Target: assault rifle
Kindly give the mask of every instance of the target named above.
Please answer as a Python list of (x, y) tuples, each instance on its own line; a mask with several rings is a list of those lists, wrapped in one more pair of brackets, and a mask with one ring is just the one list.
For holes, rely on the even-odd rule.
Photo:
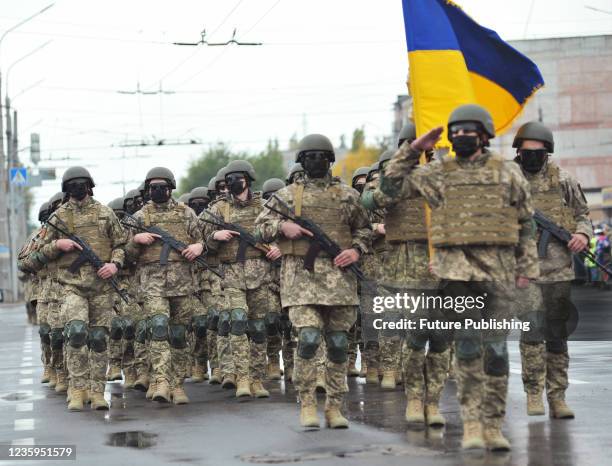
[[(246, 250), (248, 246), (250, 246), (259, 250), (266, 254), (270, 251), (270, 246), (262, 242), (244, 228), (236, 224), (227, 222), (222, 218), (212, 213), (208, 210), (203, 211), (203, 213), (210, 218), (203, 216), (199, 218), (202, 221), (219, 227), (224, 230), (231, 230), (239, 233), (239, 245), (236, 260), (243, 263), (246, 259)], [(272, 262), (272, 264), (280, 266), (280, 258)]]
[[(152, 234), (159, 235), (159, 240), (163, 243), (159, 261), (160, 265), (167, 265), (169, 256), (171, 250), (181, 253), (188, 246), (183, 242), (178, 240), (169, 233), (158, 226), (152, 226), (146, 227), (140, 224), (136, 218), (126, 212), (124, 218), (121, 222), (122, 225), (140, 232), (144, 232)], [(222, 271), (210, 266), (203, 257), (199, 256), (193, 261), (205, 269), (209, 270), (213, 273), (223, 279), (224, 275)]]
[[(301, 216), (295, 215), (290, 207), (274, 193), (264, 204), (264, 207), (286, 219), (295, 223), (301, 227), (310, 231), (314, 235), (307, 238), (311, 243), (304, 260), (304, 268), (312, 272), (314, 269), (314, 262), (320, 251), (323, 251), (332, 258), (338, 256), (342, 251), (339, 245), (328, 236), (316, 223), (309, 219)], [(368, 279), (357, 265), (354, 263), (345, 268), (356, 276), (359, 281), (366, 281)], [(286, 212), (283, 212), (270, 205), (271, 199), (275, 199)]]
[[(77, 257), (68, 268), (69, 272), (76, 274), (83, 264), (87, 263), (91, 264), (96, 272), (104, 266), (105, 264), (89, 245), (85, 240), (67, 231), (69, 229), (65, 223), (57, 216), (55, 215), (47, 221), (46, 225), (49, 225), (60, 233), (76, 243), (81, 247), (81, 251)], [(127, 303), (129, 303), (128, 295), (126, 290), (122, 290), (114, 277), (110, 277), (108, 280), (116, 293)], [(55, 219), (55, 222), (50, 221)]]
[[(541, 211), (536, 210), (534, 214), (533, 218), (541, 231), (541, 235), (538, 244), (538, 256), (541, 258), (545, 258), (548, 244), (552, 236), (564, 245), (567, 245), (572, 236), (570, 232), (564, 228), (556, 224), (550, 219), (544, 215)], [(612, 277), (612, 271), (607, 267), (596, 259), (592, 252), (587, 249), (576, 254), (583, 259), (587, 258), (598, 267)]]

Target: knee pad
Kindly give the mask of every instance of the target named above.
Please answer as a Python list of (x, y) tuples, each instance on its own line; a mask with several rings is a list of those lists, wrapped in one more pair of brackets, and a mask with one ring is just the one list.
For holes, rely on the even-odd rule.
[(428, 336), (426, 332), (422, 331), (412, 331), (407, 334), (406, 338), (406, 342), (409, 348), (416, 350), (421, 350), (425, 349), (428, 340)]
[(124, 323), (122, 317), (116, 316), (111, 320), (110, 331), (110, 338), (113, 340), (121, 340), (123, 336), (123, 327)]
[(348, 333), (344, 331), (331, 331), (326, 333), (325, 337), (327, 348), (327, 356), (330, 361), (337, 364), (345, 363), (348, 359)]
[(208, 323), (208, 316), (204, 315), (198, 315), (192, 317), (192, 331), (195, 337), (199, 339), (204, 338), (206, 334)]
[[(383, 318), (383, 322), (388, 323), (394, 322), (396, 323), (402, 318), (398, 312), (386, 312)], [(385, 337), (391, 337), (399, 335), (399, 331), (395, 328), (389, 328), (386, 325), (381, 332), (381, 335)]]
[(39, 332), (38, 332), (42, 343), (49, 345), (50, 345), (50, 335), (51, 329), (50, 325), (45, 323), (41, 323), (39, 327)]
[(551, 340), (546, 342), (546, 351), (555, 354), (562, 354), (567, 352), (568, 350), (567, 340)]
[(151, 317), (149, 321), (150, 336), (153, 341), (168, 341), (168, 326), (169, 318), (164, 314), (158, 314)]
[(123, 317), (123, 337), (128, 340), (133, 340), (135, 337), (135, 324), (133, 319), (129, 317)]
[(478, 332), (462, 331), (456, 331), (455, 338), (456, 356), (458, 359), (467, 361), (475, 359), (481, 356), (482, 354), (481, 340)]
[(93, 351), (99, 353), (105, 352), (107, 349), (107, 340), (108, 332), (106, 328), (97, 326), (95, 327), (91, 327), (89, 331), (88, 344), (89, 348)]
[(280, 317), (279, 318), (279, 329), (282, 335), (286, 340), (290, 340), (291, 336), (292, 324), (287, 313), (281, 313)]
[(63, 328), (52, 328), (50, 334), (50, 345), (53, 350), (61, 350), (63, 346), (64, 339), (64, 335)]
[(139, 320), (136, 324), (135, 331), (135, 339), (138, 343), (143, 344), (145, 344), (146, 340), (147, 328), (147, 322), (144, 318), (143, 320)]
[(265, 343), (267, 334), (266, 329), (266, 323), (264, 319), (248, 319), (248, 332), (249, 336), (253, 343), (260, 344)]
[(208, 328), (213, 331), (217, 331), (218, 330), (219, 318), (219, 313), (220, 312), (215, 309), (210, 309), (208, 315)]
[(304, 327), (299, 329), (298, 334), (297, 355), (304, 359), (312, 359), (315, 355), (318, 348), (321, 342), (321, 333), (319, 329), (314, 327)]
[(179, 349), (183, 349), (187, 347), (187, 342), (186, 335), (187, 329), (186, 325), (182, 324), (170, 324), (168, 327), (168, 337), (169, 343), (172, 348)]
[(276, 335), (279, 333), (280, 323), (280, 313), (276, 312), (268, 312), (265, 317), (265, 324), (267, 335), (271, 337)]
[(231, 323), (230, 334), (237, 336), (241, 336), (246, 334), (248, 321), (247, 314), (244, 309), (233, 309), (231, 312)]
[(225, 337), (229, 335), (231, 326), (231, 315), (230, 311), (224, 310), (219, 313), (218, 324), (218, 335)]
[(84, 321), (78, 320), (75, 320), (68, 322), (65, 328), (65, 337), (69, 343), (71, 347), (77, 349), (82, 347), (86, 345), (88, 340), (88, 329), (87, 325)]
[(444, 333), (435, 332), (430, 335), (429, 342), (429, 350), (434, 353), (442, 353), (446, 351), (449, 347), (449, 343), (448, 339)]
[(488, 375), (497, 376), (507, 376), (509, 372), (509, 362), (508, 357), (507, 344), (505, 340), (501, 341), (489, 341), (484, 343), (485, 352), (484, 353), (484, 373)]

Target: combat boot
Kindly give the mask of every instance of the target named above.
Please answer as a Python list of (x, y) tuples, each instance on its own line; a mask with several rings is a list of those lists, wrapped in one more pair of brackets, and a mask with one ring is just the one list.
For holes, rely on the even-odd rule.
[(248, 377), (242, 377), (237, 380), (236, 389), (236, 396), (237, 398), (246, 397), (250, 397), (251, 395), (251, 389)]
[(270, 380), (281, 380), (281, 374), (280, 367), (278, 362), (269, 362), (267, 366), (267, 378)]
[(425, 411), (427, 423), (430, 427), (440, 428), (445, 425), (445, 419), (440, 412), (437, 403), (430, 403), (425, 405)]
[(155, 390), (152, 396), (152, 400), (159, 402), (170, 402), (171, 398), (170, 393), (170, 386), (167, 380), (163, 378), (158, 378), (155, 383)]
[(356, 368), (355, 361), (351, 361), (351, 362), (348, 366), (347, 371), (347, 375), (350, 377), (357, 377), (360, 375), (360, 371)]
[(182, 384), (175, 386), (171, 391), (171, 395), (172, 401), (175, 405), (179, 405), (188, 404), (190, 401), (188, 397), (185, 392)]
[(58, 370), (57, 372), (56, 370), (56, 379), (55, 392), (58, 393), (63, 393), (67, 392), (68, 386), (67, 374), (66, 371), (62, 370)]
[(550, 416), (551, 418), (564, 419), (574, 419), (575, 415), (573, 411), (569, 407), (563, 399), (559, 399), (555, 400), (549, 400)]
[(213, 368), (212, 371), (209, 381), (209, 384), (214, 384), (212, 385), (220, 384), (221, 382), (221, 373), (220, 368)]
[(48, 386), (50, 389), (54, 389), (56, 385), (57, 379), (57, 372), (54, 368), (50, 368), (49, 373), (49, 379)]
[(41, 383), (48, 383), (50, 380), (50, 373), (53, 369), (45, 365), (43, 374), (41, 378)]
[(325, 375), (324, 373), (317, 374), (316, 381), (316, 392), (318, 393), (322, 393), (322, 394), (326, 393), (326, 386)]
[(483, 437), (482, 426), (481, 421), (468, 421), (463, 423), (463, 437), (461, 446), (463, 450), (476, 449), (484, 449), (485, 445)]
[(300, 397), (301, 408), (300, 409), (300, 423), (302, 427), (309, 428), (320, 428), (320, 423), (317, 411), (317, 406), (316, 399), (312, 399), (315, 397), (309, 396), (307, 397)]
[(221, 387), (225, 389), (232, 389), (236, 388), (236, 375), (234, 374), (228, 374), (223, 378), (223, 382), (221, 383)]
[(483, 435), (486, 446), (488, 450), (493, 451), (501, 452), (506, 451), (510, 451), (511, 447), (509, 442), (504, 436), (501, 431), (501, 428), (494, 426), (489, 426), (484, 429)]
[(361, 367), (359, 375), (359, 377), (365, 378), (367, 374), (367, 366), (366, 362), (365, 362), (362, 357), (361, 363)]
[(418, 398), (413, 398), (408, 400), (407, 405), (405, 412), (405, 418), (406, 422), (411, 423), (424, 423), (425, 421), (424, 409), (422, 400)]
[(530, 416), (545, 415), (545, 409), (542, 397), (542, 392), (536, 393), (527, 393), (527, 414)]
[(268, 390), (264, 387), (261, 381), (257, 380), (256, 380), (252, 382), (251, 383), (250, 388), (251, 394), (257, 398), (269, 398), (270, 394)]
[(121, 370), (120, 366), (116, 365), (117, 364), (112, 364), (109, 369), (108, 373), (107, 378), (108, 381), (112, 381), (121, 380), (122, 378)]
[(153, 381), (151, 381), (149, 385), (145, 395), (146, 399), (151, 400), (152, 400), (154, 394), (156, 389), (156, 383), (153, 379)]
[(383, 374), (383, 378), (381, 382), (381, 388), (387, 390), (394, 390), (396, 386), (396, 380), (395, 375), (396, 375), (395, 371), (384, 371)]
[(84, 407), (84, 403), (83, 399), (85, 390), (72, 388), (70, 391), (70, 399), (68, 403), (68, 411), (82, 411)]
[(200, 383), (204, 381), (205, 380), (204, 375), (204, 369), (202, 365), (198, 364), (194, 364), (192, 368), (191, 375), (191, 381), (194, 383)]
[(107, 402), (104, 397), (104, 394), (100, 392), (92, 392), (90, 397), (91, 399), (91, 409), (94, 410), (108, 410), (109, 406)]
[(136, 373), (135, 369), (131, 368), (130, 368), (125, 371), (125, 375), (124, 386), (127, 389), (132, 389), (135, 387), (136, 381)]
[(144, 373), (146, 374), (140, 374), (137, 378), (134, 383), (134, 389), (145, 392), (148, 391), (149, 387), (150, 381), (148, 374)]
[(325, 418), (327, 427), (334, 429), (344, 429), (349, 427), (349, 422), (342, 414), (339, 407), (335, 406), (325, 407)]
[(366, 380), (366, 384), (370, 384), (377, 385), (379, 384), (378, 369), (376, 368), (372, 368), (368, 367), (367, 369)]

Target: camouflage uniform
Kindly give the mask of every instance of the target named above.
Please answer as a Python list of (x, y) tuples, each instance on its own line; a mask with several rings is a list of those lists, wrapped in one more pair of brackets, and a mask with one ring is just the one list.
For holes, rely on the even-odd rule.
[[(182, 385), (189, 372), (191, 363), (189, 342), (186, 334), (193, 315), (201, 306), (195, 295), (197, 288), (197, 278), (193, 266), (181, 255), (172, 249), (166, 266), (160, 266), (161, 242), (157, 241), (147, 246), (130, 241), (125, 249), (130, 259), (138, 263), (139, 286), (143, 301), (143, 311), (147, 318), (147, 330), (150, 339), (149, 350), (152, 376), (156, 385), (167, 383), (174, 389), (182, 389)], [(202, 242), (202, 238), (198, 220), (193, 210), (183, 204), (170, 199), (166, 202), (158, 204), (150, 201), (140, 210), (134, 214), (135, 219), (145, 227), (158, 226), (179, 240), (187, 244)]]
[[(225, 274), (222, 283), (226, 304), (219, 316), (218, 335), (223, 336), (229, 335), (229, 347), (232, 357), (234, 369), (238, 382), (250, 379), (252, 383), (262, 382), (266, 375), (266, 348), (267, 342), (265, 321), (267, 314), (273, 311), (274, 300), (269, 292), (270, 274), (265, 272), (270, 269), (261, 250), (248, 246), (246, 252), (245, 262), (238, 262), (237, 257), (239, 242), (237, 237), (227, 242), (214, 240), (213, 235), (220, 227), (210, 225), (205, 234), (208, 248), (217, 253)], [(261, 209), (261, 195), (254, 192), (247, 201), (243, 202), (232, 196), (220, 200), (210, 206), (210, 212), (222, 218), (229, 223), (234, 223), (248, 230), (254, 230), (254, 221)], [(219, 357), (223, 358), (227, 349), (218, 344)], [(207, 216), (203, 211), (202, 216)]]
[(212, 305), (212, 296), (210, 275), (212, 275), (211, 271), (203, 270), (197, 270), (199, 287), (197, 295), (200, 301), (200, 305), (192, 318), (191, 326), (192, 362), (193, 366), (192, 373), (193, 378), (195, 370), (198, 378), (201, 375), (196, 372), (201, 370), (204, 374), (201, 374), (204, 379), (207, 375), (208, 369), (208, 343), (207, 339), (208, 325), (208, 312)]
[[(348, 389), (346, 382), (347, 365), (348, 333), (356, 319), (356, 307), (359, 303), (357, 292), (357, 281), (354, 276), (333, 265), (333, 260), (322, 253), (314, 260), (314, 273), (304, 269), (304, 257), (310, 241), (302, 239), (293, 241), (280, 237), (279, 243), (283, 256), (281, 271), (281, 299), (283, 307), (289, 309), (289, 317), (298, 334), (298, 344), (295, 361), (294, 383), (303, 404), (315, 405), (316, 365), (313, 358), (323, 335), (327, 343), (326, 386), (327, 393), (326, 408), (339, 408)], [(316, 223), (344, 249), (356, 247), (361, 251), (367, 250), (371, 233), (370, 224), (365, 212), (359, 203), (358, 192), (328, 175), (319, 179), (304, 178), (279, 191), (275, 194), (294, 208), (296, 215), (302, 214)], [(257, 219), (263, 239), (270, 242), (279, 236), (282, 220), (279, 215), (266, 210)]]
[[(83, 264), (77, 273), (73, 274), (67, 270), (78, 255), (78, 250), (63, 254), (56, 246), (56, 240), (63, 237), (55, 229), (49, 228), (42, 247), (36, 254), (36, 260), (42, 264), (49, 263), (50, 267), (57, 266), (57, 280), (61, 287), (61, 318), (54, 322), (66, 322), (65, 338), (68, 344), (65, 348), (65, 359), (70, 379), (70, 388), (80, 390), (89, 389), (93, 394), (103, 395), (106, 379), (106, 372), (108, 361), (108, 338), (115, 295), (108, 281), (100, 279), (90, 264)], [(123, 264), (126, 236), (113, 211), (89, 196), (82, 201), (71, 200), (59, 207), (49, 221), (53, 222), (56, 216), (61, 220), (71, 233), (83, 238), (103, 261), (116, 263), (119, 267)]]
[[(524, 311), (535, 311), (524, 317), (532, 323), (530, 331), (522, 333), (520, 346), (522, 363), (522, 376), (525, 393), (541, 396), (545, 386), (549, 403), (554, 400), (564, 400), (568, 384), (569, 357), (566, 338), (544, 341), (544, 336), (538, 329), (538, 311), (543, 312), (543, 323), (553, 331), (552, 325), (564, 325), (571, 316), (567, 310), (574, 308), (571, 304), (571, 281), (575, 276), (572, 266), (572, 255), (568, 248), (552, 237), (548, 244), (545, 257), (539, 259), (540, 275), (537, 284), (528, 288)], [(590, 239), (593, 234), (591, 223), (588, 217), (589, 212), (585, 197), (577, 181), (568, 173), (549, 160), (541, 171), (534, 174), (524, 172), (530, 186), (534, 208), (573, 233), (581, 233)]]
[[(485, 149), (474, 160), (447, 158), (414, 168), (420, 156), (405, 142), (387, 165), (380, 187), (373, 194), (374, 203), (378, 206), (389, 204), (389, 198), (422, 196), (432, 208), (432, 242), (436, 248), (432, 263), (434, 274), (443, 280), (443, 293), (452, 298), (463, 296), (486, 296), (488, 302), (482, 312), (476, 308), (460, 313), (450, 312), (446, 316), (449, 320), (462, 321), (467, 318), (478, 320), (482, 318), (502, 320), (513, 316), (512, 304), (517, 276), (537, 278), (538, 266), (533, 228), (531, 198), (528, 184), (516, 165)], [(463, 424), (481, 423), (485, 429), (500, 429), (505, 413), (509, 369), (507, 355), (506, 330), (476, 331), (463, 328), (454, 333), (457, 349), (457, 363), (458, 393)], [(484, 220), (479, 220), (478, 214), (486, 211)]]

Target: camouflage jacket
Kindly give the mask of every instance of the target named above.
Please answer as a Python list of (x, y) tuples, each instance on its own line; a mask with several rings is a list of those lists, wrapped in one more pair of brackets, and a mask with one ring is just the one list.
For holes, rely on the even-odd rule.
[[(333, 306), (344, 305), (358, 305), (357, 284), (354, 275), (333, 265), (333, 259), (320, 254), (314, 261), (314, 271), (310, 272), (304, 268), (304, 258), (296, 255), (284, 255), (280, 275), (282, 306), (317, 305)], [(339, 209), (338, 219), (339, 224), (348, 226), (352, 236), (347, 242), (362, 251), (368, 250), (372, 233), (370, 222), (366, 212), (360, 204), (358, 192), (343, 183), (339, 179), (328, 176), (322, 179), (309, 179), (307, 176), (293, 184), (304, 186), (303, 196), (304, 204), (317, 204), (317, 199), (324, 196), (331, 187), (341, 193), (340, 198), (335, 208)], [(264, 242), (283, 238), (279, 228), (284, 219), (279, 215), (265, 209), (256, 220)], [(292, 185), (277, 191), (276, 195), (290, 206), (294, 207), (293, 189)]]
[[(500, 182), (504, 187), (505, 202), (516, 209), (518, 213), (519, 241), (517, 246), (505, 246), (477, 245), (436, 248), (432, 262), (434, 274), (441, 279), (469, 281), (496, 281), (512, 283), (518, 275), (534, 279), (539, 276), (539, 271), (534, 231), (533, 212), (529, 184), (518, 167), (513, 161), (507, 161), (502, 165)], [(419, 155), (405, 142), (387, 164), (381, 186), (373, 194), (374, 204), (380, 208), (391, 204), (399, 197), (423, 196), (429, 205), (435, 208), (444, 201), (445, 175), (442, 162), (437, 160), (423, 166), (417, 166)], [(482, 155), (472, 161), (457, 159), (460, 169), (468, 170), (483, 166), (493, 154), (485, 149)]]
[[(198, 290), (197, 275), (193, 264), (173, 253), (171, 257), (179, 260), (169, 260), (167, 264), (162, 266), (157, 262), (139, 263), (139, 257), (146, 252), (146, 249), (158, 246), (154, 243), (148, 246), (137, 244), (132, 240), (125, 246), (128, 259), (138, 264), (136, 273), (138, 281), (139, 298), (143, 300), (148, 296), (163, 297), (171, 297), (192, 295)], [(183, 213), (184, 222), (180, 227), (185, 235), (191, 239), (190, 244), (201, 243), (204, 247), (200, 223), (192, 209), (186, 208)], [(171, 198), (168, 202), (161, 204), (156, 204), (150, 201), (140, 210), (133, 215), (139, 223), (144, 225), (145, 211), (152, 212), (156, 215), (166, 212), (170, 215), (177, 206), (177, 202)], [(153, 221), (150, 226), (155, 226)]]

